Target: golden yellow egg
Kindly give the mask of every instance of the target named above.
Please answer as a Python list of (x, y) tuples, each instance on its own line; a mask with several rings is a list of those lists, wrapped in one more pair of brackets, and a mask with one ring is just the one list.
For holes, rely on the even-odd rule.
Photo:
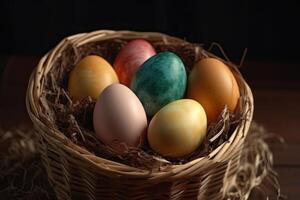
[(188, 80), (188, 84), (187, 97), (196, 100), (204, 107), (209, 123), (214, 121), (215, 123), (226, 104), (231, 112), (234, 112), (236, 108), (240, 94), (239, 89), (237, 82), (229, 68), (222, 62), (217, 59), (211, 58), (207, 58), (201, 60), (195, 64), (189, 76)]
[(78, 100), (89, 96), (93, 99), (96, 100), (103, 90), (108, 86), (114, 83), (119, 83), (118, 78), (114, 70), (110, 64), (106, 60), (99, 56), (93, 55), (89, 55), (91, 56), (87, 56), (78, 62), (75, 67), (72, 71), (69, 78), (68, 86), (68, 90), (70, 94), (73, 99)]
[(165, 106), (158, 112), (155, 115), (152, 119), (148, 128), (147, 136), (149, 144), (153, 150), (164, 156), (169, 157), (176, 158), (184, 156), (190, 154), (200, 146), (205, 137), (207, 128), (207, 121), (205, 112), (201, 105), (197, 101), (189, 99), (182, 99), (170, 103)]

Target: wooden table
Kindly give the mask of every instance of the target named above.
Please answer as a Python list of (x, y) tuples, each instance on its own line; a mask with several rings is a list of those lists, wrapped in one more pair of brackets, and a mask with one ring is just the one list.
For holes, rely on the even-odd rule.
[[(279, 73), (278, 65), (276, 69), (276, 64), (266, 63), (248, 62), (242, 71), (244, 75), (249, 81), (252, 86), (255, 100), (255, 110), (254, 119), (259, 123), (264, 125), (269, 131), (277, 134), (283, 137), (286, 142), (284, 146), (272, 146), (274, 154), (275, 162), (275, 168), (279, 175), (282, 191), (289, 199), (294, 200), (300, 199), (300, 91), (299, 82), (294, 80), (290, 85), (284, 82), (273, 82), (267, 78), (263, 79), (268, 75), (265, 70), (257, 76), (255, 71), (251, 69), (251, 65), (261, 65), (261, 67), (271, 68)], [(5, 127), (14, 126), (20, 123), (30, 123), (25, 106), (25, 93), (29, 76), (33, 68), (38, 63), (38, 58), (33, 57), (15, 56), (9, 56), (1, 59), (3, 64), (6, 66), (2, 73), (0, 95), (0, 121)], [(284, 87), (279, 88), (280, 83)]]

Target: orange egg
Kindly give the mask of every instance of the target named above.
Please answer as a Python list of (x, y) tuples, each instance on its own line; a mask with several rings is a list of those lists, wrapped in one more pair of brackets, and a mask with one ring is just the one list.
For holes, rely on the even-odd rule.
[(220, 114), (227, 104), (229, 111), (234, 112), (237, 106), (240, 94), (238, 84), (229, 68), (222, 62), (220, 60), (212, 58), (207, 58), (201, 60), (195, 64), (189, 76), (188, 85), (187, 97), (195, 100), (199, 102), (204, 108), (209, 122), (216, 122)]
[(118, 78), (114, 70), (110, 64), (106, 60), (101, 57), (95, 55), (87, 56), (78, 62), (75, 67), (72, 71), (69, 78), (68, 89), (70, 96), (74, 99), (79, 100), (83, 98), (88, 96), (92, 97), (92, 99), (96, 100), (103, 90), (108, 86), (114, 83), (119, 83)]

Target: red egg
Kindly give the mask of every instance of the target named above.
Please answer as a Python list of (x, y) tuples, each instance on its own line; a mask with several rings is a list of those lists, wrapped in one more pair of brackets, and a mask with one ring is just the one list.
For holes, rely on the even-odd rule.
[(129, 86), (132, 79), (134, 75), (140, 66), (149, 58), (156, 54), (155, 50), (151, 44), (145, 40), (141, 39), (137, 39), (129, 42), (122, 48), (116, 58), (113, 66), (119, 78), (120, 83), (125, 84), (123, 85)]

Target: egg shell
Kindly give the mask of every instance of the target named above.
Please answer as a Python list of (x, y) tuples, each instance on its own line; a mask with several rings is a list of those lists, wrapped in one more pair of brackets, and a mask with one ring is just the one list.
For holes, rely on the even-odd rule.
[(195, 99), (197, 101), (203, 106), (206, 112), (209, 123), (212, 122), (216, 122), (220, 114), (227, 104), (229, 111), (234, 112), (236, 108), (240, 94), (238, 85), (232, 73), (228, 67), (224, 63), (217, 59), (213, 58), (207, 58), (201, 60), (195, 64), (189, 76), (188, 85), (187, 98)]
[(109, 85), (115, 83), (119, 83), (118, 78), (114, 70), (110, 64), (103, 58), (99, 56), (94, 55), (90, 55), (85, 57), (76, 64), (75, 68), (71, 71), (68, 84), (68, 90), (72, 98), (78, 100), (89, 96), (96, 100), (104, 89)]
[(117, 151), (121, 153), (125, 151), (125, 146), (133, 147), (137, 147), (144, 141), (146, 133), (147, 127), (147, 119), (146, 114), (143, 107), (141, 103), (135, 94), (127, 87), (121, 84), (112, 84), (105, 89), (101, 94), (95, 105), (93, 116), (93, 123), (95, 132), (97, 137), (104, 143), (112, 147)]
[(205, 112), (201, 105), (197, 101), (189, 99), (182, 99), (173, 102), (167, 105), (160, 110), (152, 119), (149, 125), (148, 130), (147, 138), (151, 148), (160, 154), (167, 157), (171, 157), (175, 158), (184, 156), (189, 154), (196, 150), (200, 146), (204, 139), (206, 134), (207, 126), (207, 121)]
[(121, 49), (117, 56), (113, 65), (116, 72), (119, 78), (120, 83), (121, 83), (129, 87), (129, 86), (131, 82), (132, 78), (138, 69), (145, 61), (157, 53), (151, 44), (145, 40), (141, 39), (137, 39), (129, 42)]
[(186, 89), (187, 79), (185, 68), (183, 63), (179, 57), (175, 54), (171, 52), (161, 52), (150, 58), (145, 62), (137, 72), (134, 77), (131, 84), (131, 88), (141, 101), (145, 109), (148, 116), (152, 116), (160, 109), (167, 104), (171, 102), (179, 99), (183, 97)]

